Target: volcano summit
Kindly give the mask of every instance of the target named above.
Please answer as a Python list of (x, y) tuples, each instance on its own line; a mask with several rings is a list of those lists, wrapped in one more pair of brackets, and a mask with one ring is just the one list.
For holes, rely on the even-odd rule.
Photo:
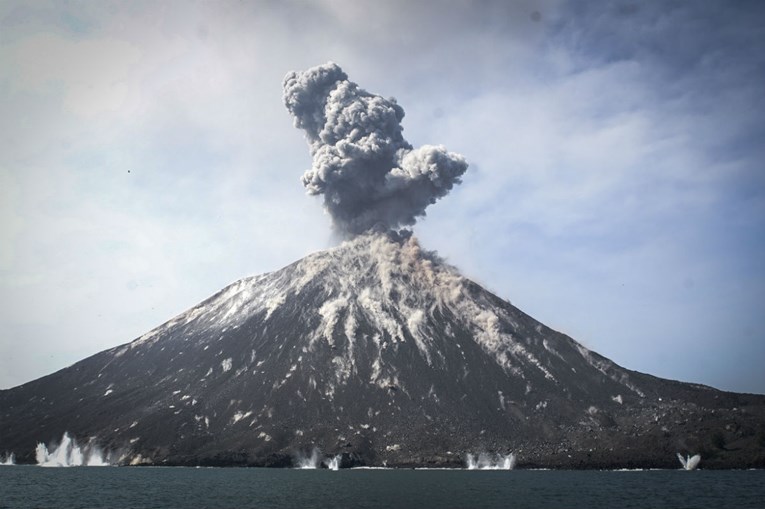
[[(627, 370), (542, 324), (464, 276), (433, 253), (422, 249), (410, 232), (396, 230), (411, 224), (458, 182), (468, 166), (463, 157), (437, 145), (414, 148), (402, 137), (403, 110), (396, 102), (361, 90), (333, 63), (286, 76), (284, 102), (309, 142), (313, 163), (301, 180), (310, 194), (322, 194), (336, 231), (347, 240), (335, 248), (310, 255), (277, 271), (241, 280), (132, 342), (95, 355), (48, 376), (0, 393), (0, 453), (13, 454), (19, 463), (77, 456), (80, 465), (101, 457), (119, 464), (295, 466), (324, 463), (335, 467), (362, 465), (463, 467), (491, 464), (575, 468), (678, 467), (676, 454), (701, 454), (702, 467), (765, 467), (765, 396), (725, 393), (711, 388), (666, 380)], [(64, 436), (68, 450), (61, 453), (41, 444)]]
[[(423, 251), (412, 236), (391, 234), (362, 234), (332, 250), (316, 253), (275, 272), (243, 279), (129, 344), (105, 351), (49, 376), (0, 393), (0, 450), (14, 451), (19, 462), (32, 461), (36, 442), (62, 436), (65, 430), (86, 442), (92, 436), (121, 463), (200, 465), (292, 465), (316, 448), (332, 456), (342, 455), (344, 464), (464, 466), (470, 453), (517, 454), (520, 465), (555, 467), (676, 467), (675, 451), (702, 451), (705, 467), (763, 466), (763, 450), (757, 442), (765, 413), (765, 397), (724, 393), (707, 387), (673, 382), (626, 370), (545, 326), (458, 273), (432, 253)], [(728, 447), (712, 450), (716, 433), (722, 434)]]

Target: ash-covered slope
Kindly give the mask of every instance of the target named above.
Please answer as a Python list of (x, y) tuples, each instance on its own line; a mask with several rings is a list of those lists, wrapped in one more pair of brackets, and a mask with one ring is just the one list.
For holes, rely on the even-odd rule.
[(468, 452), (516, 453), (522, 465), (595, 467), (676, 466), (675, 451), (703, 452), (705, 466), (763, 466), (765, 397), (724, 393), (705, 387), (663, 380), (623, 369), (566, 336), (553, 331), (461, 275), (433, 254), (422, 251), (414, 238), (389, 234), (362, 235), (331, 250), (313, 254), (276, 272), (243, 279), (131, 343), (97, 354), (52, 375), (0, 393), (0, 451), (13, 451), (20, 462), (33, 461), (36, 442), (54, 440), (66, 431), (83, 441), (94, 439), (123, 463), (235, 465), (286, 465), (315, 448), (332, 455), (344, 453), (344, 464), (393, 465), (463, 465)]

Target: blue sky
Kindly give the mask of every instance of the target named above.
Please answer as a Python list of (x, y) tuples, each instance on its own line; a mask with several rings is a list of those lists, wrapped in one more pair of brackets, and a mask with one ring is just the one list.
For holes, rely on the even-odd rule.
[(419, 1), (347, 1), (139, 2), (0, 2), (0, 388), (12, 387), (54, 371), (101, 350), (129, 341), (244, 276), (273, 270), (335, 243), (319, 198), (305, 196), (299, 177), (311, 165), (306, 143), (281, 102), (281, 80), (286, 73), (333, 60), (368, 91), (396, 98), (406, 111), (405, 136), (413, 145), (440, 144), (463, 154), (471, 165), (460, 184), (414, 227), (423, 245), (440, 253), (469, 276), (539, 320), (630, 369), (730, 390), (765, 393), (765, 79), (765, 6), (760, 2), (694, 2)]

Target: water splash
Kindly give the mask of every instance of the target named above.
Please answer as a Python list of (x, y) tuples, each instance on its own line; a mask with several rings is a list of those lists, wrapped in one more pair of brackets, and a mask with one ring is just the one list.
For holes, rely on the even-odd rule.
[(340, 469), (341, 459), (342, 461), (342, 455), (338, 454), (333, 457), (328, 461), (327, 466), (330, 470), (336, 471)]
[(92, 442), (83, 447), (78, 444), (66, 431), (63, 436), (60, 444), (56, 447), (52, 445), (52, 450), (49, 451), (45, 443), (38, 443), (36, 449), (36, 458), (38, 466), (51, 467), (92, 466), (110, 466), (109, 455), (105, 456), (103, 452)]
[(321, 464), (321, 454), (318, 448), (314, 448), (311, 453), (310, 456), (306, 456), (301, 453), (298, 453), (297, 460), (297, 468), (302, 469), (315, 469), (320, 468)]
[(494, 455), (490, 455), (486, 453), (481, 453), (476, 457), (472, 454), (467, 454), (466, 462), (468, 470), (513, 470), (515, 467), (517, 459), (514, 453), (503, 455), (498, 454)]
[(12, 453), (7, 453), (3, 456), (0, 456), (0, 466), (12, 466), (16, 464), (15, 459), (15, 454), (11, 452)]
[(696, 469), (701, 459), (701, 455), (697, 454), (693, 456), (689, 456), (689, 455), (684, 458), (680, 453), (677, 453), (677, 457), (682, 465), (684, 470), (692, 470)]

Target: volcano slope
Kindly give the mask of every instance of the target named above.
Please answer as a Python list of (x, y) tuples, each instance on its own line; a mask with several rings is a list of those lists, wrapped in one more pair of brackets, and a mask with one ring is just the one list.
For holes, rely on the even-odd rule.
[(66, 431), (82, 442), (94, 440), (121, 464), (290, 466), (316, 448), (328, 455), (342, 454), (342, 465), (463, 466), (468, 454), (515, 452), (521, 467), (584, 468), (679, 467), (675, 452), (702, 453), (702, 468), (765, 467), (765, 396), (727, 393), (708, 387), (666, 380), (627, 370), (542, 324), (458, 273), (434, 254), (422, 250), (414, 237), (390, 233), (362, 235), (331, 250), (315, 253), (278, 271), (241, 280), (132, 342), (95, 355), (48, 376), (0, 393), (0, 451), (15, 452), (18, 463), (33, 462), (36, 442), (58, 439)]

